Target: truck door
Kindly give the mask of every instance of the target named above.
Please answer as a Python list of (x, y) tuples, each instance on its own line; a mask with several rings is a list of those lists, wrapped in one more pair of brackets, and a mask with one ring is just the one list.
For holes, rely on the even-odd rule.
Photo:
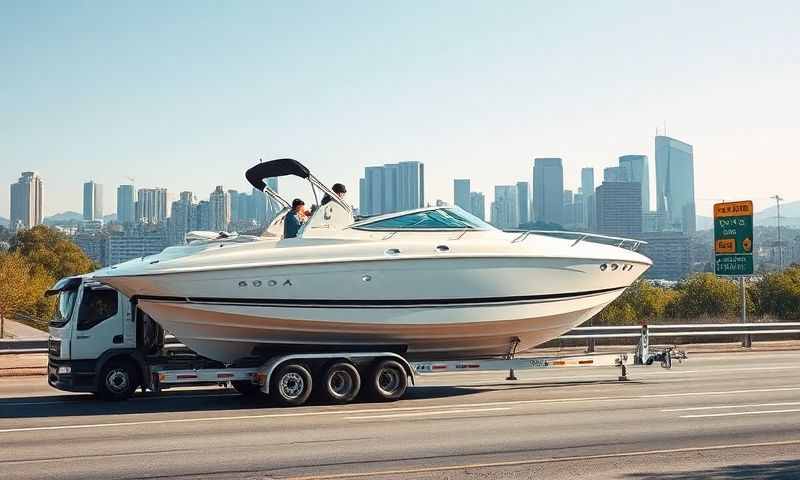
[(73, 329), (73, 335), (71, 345), (72, 360), (85, 359), (96, 359), (108, 349), (123, 347), (125, 340), (124, 331), (125, 309), (121, 307), (120, 294), (116, 291), (107, 287), (92, 287), (87, 286), (83, 288), (77, 315), (77, 321)]

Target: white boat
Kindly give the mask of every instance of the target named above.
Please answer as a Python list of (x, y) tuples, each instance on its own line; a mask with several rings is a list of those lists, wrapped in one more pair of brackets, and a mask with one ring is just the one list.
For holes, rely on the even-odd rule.
[(648, 269), (652, 261), (634, 251), (637, 241), (579, 234), (558, 234), (562, 238), (531, 232), (503, 232), (456, 207), (423, 208), (354, 221), (351, 208), (295, 160), (283, 159), (259, 164), (247, 171), (247, 179), (286, 206), (286, 202), (264, 185), (263, 178), (291, 174), (308, 180), (314, 189), (330, 195), (332, 201), (317, 209), (295, 238), (281, 239), (286, 207), (261, 237), (193, 234), (188, 245), (167, 248), (160, 254), (132, 260), (97, 272), (94, 277), (136, 300), (141, 308), (193, 350), (209, 358), (228, 363), (283, 351), (395, 351), (410, 359), (452, 359), (503, 356), (542, 344), (585, 322), (613, 300)]

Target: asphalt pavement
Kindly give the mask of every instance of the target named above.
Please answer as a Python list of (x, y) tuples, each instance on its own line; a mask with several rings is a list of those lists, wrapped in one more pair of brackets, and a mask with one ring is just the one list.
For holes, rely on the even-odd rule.
[(68, 394), (50, 389), (42, 376), (0, 378), (0, 479), (212, 478), (217, 479), (287, 478), (520, 479), (563, 479), (572, 478), (652, 480), (774, 478), (800, 479), (800, 351), (698, 354), (669, 371), (656, 366), (631, 368), (629, 382), (618, 382), (615, 368), (565, 369), (516, 373), (520, 380), (508, 382), (502, 372), (423, 375), (405, 400), (389, 404), (358, 403), (345, 406), (310, 405), (298, 408), (280, 408), (219, 388), (197, 388), (168, 391), (158, 396), (145, 394), (123, 403), (102, 402), (88, 395)]

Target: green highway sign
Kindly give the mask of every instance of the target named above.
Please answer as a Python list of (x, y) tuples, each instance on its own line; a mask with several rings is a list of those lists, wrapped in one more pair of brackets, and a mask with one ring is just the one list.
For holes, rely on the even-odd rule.
[(735, 276), (750, 275), (754, 272), (753, 257), (753, 206), (752, 201), (732, 202), (714, 204), (714, 238), (715, 260), (715, 274), (720, 275), (730, 275)]

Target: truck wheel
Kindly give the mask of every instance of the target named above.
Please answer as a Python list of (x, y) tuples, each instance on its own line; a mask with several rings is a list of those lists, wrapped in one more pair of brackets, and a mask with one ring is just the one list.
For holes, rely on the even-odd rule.
[(312, 389), (312, 377), (308, 370), (303, 366), (299, 364), (289, 363), (279, 368), (271, 380), (271, 386), (270, 393), (272, 397), (278, 404), (288, 406), (298, 406), (304, 404), (310, 396)]
[(370, 385), (370, 392), (373, 398), (378, 401), (393, 401), (399, 399), (404, 395), (407, 388), (408, 380), (407, 372), (401, 364), (394, 360), (381, 360), (371, 370), (369, 379)]
[(110, 360), (103, 368), (100, 375), (99, 382), (98, 396), (107, 400), (125, 400), (132, 396), (139, 384), (137, 367), (131, 362), (124, 360)]
[(248, 380), (235, 380), (230, 382), (234, 389), (241, 394), (247, 396), (252, 396), (258, 394), (260, 391), (260, 387), (259, 385)]
[(356, 368), (350, 362), (337, 362), (327, 368), (322, 378), (322, 386), (325, 399), (330, 402), (342, 404), (352, 401), (359, 393), (361, 386), (361, 381), (360, 376)]

